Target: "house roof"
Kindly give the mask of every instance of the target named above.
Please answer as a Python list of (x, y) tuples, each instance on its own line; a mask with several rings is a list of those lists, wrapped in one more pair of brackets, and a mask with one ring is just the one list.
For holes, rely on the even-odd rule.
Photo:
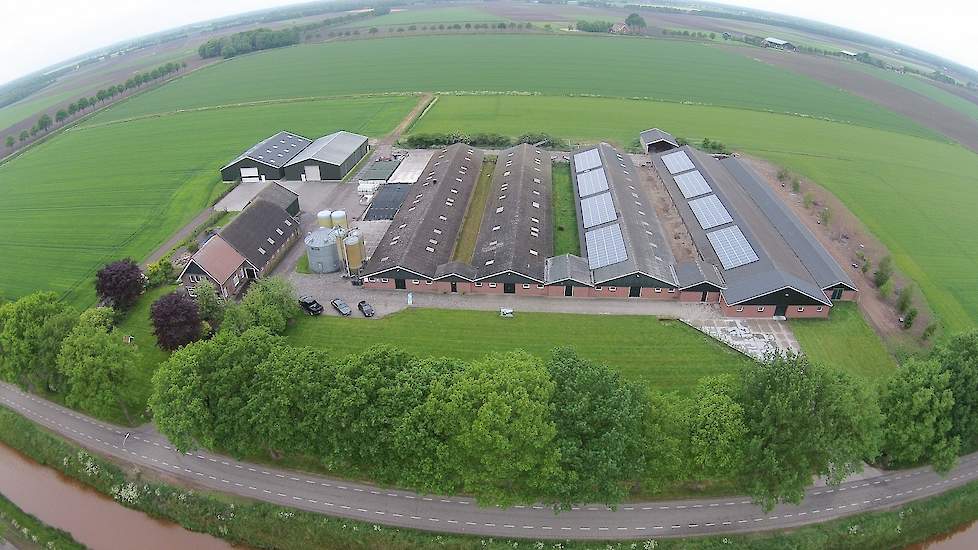
[(370, 257), (364, 269), (365, 276), (371, 276), (394, 269), (406, 270), (433, 279), (438, 267), (450, 261), (458, 234), (482, 165), (483, 151), (461, 143), (436, 152), (431, 158), (419, 181), (413, 184), (384, 236)]
[(264, 200), (277, 205), (286, 211), (299, 200), (299, 195), (276, 182), (271, 182), (265, 184), (253, 201)]
[(640, 141), (644, 149), (647, 149), (649, 144), (650, 144), (662, 141), (666, 141), (675, 147), (679, 147), (678, 143), (674, 137), (670, 134), (657, 128), (651, 128), (640, 133)]
[[(732, 157), (720, 161), (687, 145), (677, 150), (684, 153), (691, 162), (685, 163), (679, 172), (672, 175), (661, 158), (678, 151), (653, 156), (653, 163), (671, 196), (704, 261), (716, 267), (725, 283), (724, 298), (730, 306), (788, 288), (793, 289), (821, 303), (831, 305), (809, 268), (824, 259), (811, 246), (819, 247), (818, 243), (800, 243), (803, 238), (790, 236), (789, 226), (800, 223), (788, 214), (775, 224), (766, 212), (776, 212), (775, 205), (766, 201), (777, 197), (765, 197), (758, 187), (764, 184), (739, 159)], [(698, 170), (714, 194), (687, 200), (683, 195), (675, 178), (693, 170)], [(732, 234), (742, 235), (745, 243), (733, 243), (730, 248), (734, 252), (731, 258), (724, 249), (723, 238)], [(689, 203), (710, 200), (708, 211), (697, 216)], [(781, 231), (789, 235), (786, 240)]]
[(298, 232), (298, 224), (282, 207), (265, 200), (257, 200), (250, 205), (240, 214), (221, 230), (218, 234), (259, 270), (263, 269), (270, 259), (287, 241), (290, 235)]
[(313, 142), (309, 139), (286, 131), (281, 131), (255, 145), (220, 169), (223, 170), (246, 158), (277, 168), (281, 168)]
[(772, 37), (768, 37), (764, 40), (773, 44), (782, 46), (791, 44), (790, 42), (780, 39)]
[(313, 160), (336, 165), (340, 165), (345, 161), (361, 146), (367, 142), (368, 137), (344, 131), (339, 131), (319, 138), (310, 144), (286, 163), (286, 166), (293, 166), (309, 160)]
[(553, 284), (567, 281), (571, 281), (590, 286), (593, 282), (587, 259), (575, 255), (567, 254), (548, 258), (545, 265), (545, 284)]
[(200, 267), (219, 283), (223, 284), (238, 270), (241, 265), (247, 261), (238, 251), (219, 235), (214, 235), (193, 255), (192, 261)]
[(553, 226), (551, 210), (551, 163), (549, 155), (533, 145), (523, 144), (500, 151), (498, 156), (473, 256), (473, 264), (480, 278), (504, 272), (511, 272), (543, 282), (545, 261), (553, 252)]
[[(586, 252), (595, 285), (633, 274), (643, 274), (669, 285), (678, 285), (672, 266), (674, 259), (653, 205), (641, 183), (638, 171), (628, 156), (605, 142), (596, 146), (583, 149), (572, 155), (572, 176), (582, 249)], [(608, 192), (581, 199), (578, 177), (592, 170), (603, 170), (609, 187)], [(594, 253), (604, 254), (609, 247), (617, 249), (611, 260), (597, 257)], [(591, 216), (593, 225), (586, 224), (584, 214), (584, 208), (593, 209), (596, 217)], [(596, 168), (588, 169), (596, 163)], [(613, 211), (608, 210), (609, 203)]]

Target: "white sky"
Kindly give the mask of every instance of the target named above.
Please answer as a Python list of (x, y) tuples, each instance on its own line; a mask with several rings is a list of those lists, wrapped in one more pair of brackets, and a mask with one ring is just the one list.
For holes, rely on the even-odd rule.
[[(0, 0), (0, 26), (5, 45), (0, 64), (0, 84), (82, 53), (117, 42), (191, 23), (254, 10), (292, 4), (293, 0)], [(923, 49), (978, 69), (978, 3), (973, 0), (947, 0), (921, 8), (921, 3), (902, 0), (727, 0), (727, 3), (809, 18), (873, 34)]]

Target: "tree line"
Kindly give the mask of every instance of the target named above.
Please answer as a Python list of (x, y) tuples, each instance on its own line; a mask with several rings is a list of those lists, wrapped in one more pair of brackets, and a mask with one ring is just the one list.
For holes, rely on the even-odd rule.
[[(547, 357), (537, 357), (518, 350), (492, 354), (474, 361), (418, 357), (389, 346), (372, 347), (349, 357), (291, 344), (282, 336), (298, 311), (293, 290), (285, 280), (271, 277), (257, 282), (240, 303), (225, 303), (208, 284), (198, 287), (196, 300), (179, 291), (160, 297), (150, 309), (158, 346), (174, 352), (154, 374), (149, 405), (158, 428), (181, 450), (205, 447), (239, 456), (306, 456), (337, 472), (432, 493), (473, 495), (482, 504), (548, 503), (559, 509), (585, 502), (615, 505), (634, 493), (648, 494), (691, 483), (726, 479), (768, 509), (779, 502), (799, 502), (816, 474), (836, 485), (867, 462), (887, 468), (930, 463), (941, 473), (951, 469), (959, 453), (978, 447), (978, 330), (948, 338), (927, 355), (907, 360), (890, 378), (874, 386), (847, 373), (794, 355), (774, 355), (733, 375), (705, 378), (687, 394), (661, 393), (622, 378), (617, 371), (580, 357), (571, 349), (556, 349)], [(121, 315), (136, 302), (150, 279), (173, 280), (164, 265), (145, 274), (130, 259), (106, 265), (95, 279), (102, 306), (79, 313), (50, 293), (35, 293), (0, 306), (0, 378), (38, 392), (60, 396), (71, 406), (105, 418), (143, 404), (126, 401), (139, 351), (115, 328)]]
[(600, 33), (606, 33), (610, 31), (614, 23), (609, 21), (596, 20), (592, 21), (584, 20), (577, 20), (575, 27), (576, 29), (583, 32)]
[(566, 149), (570, 148), (565, 140), (545, 133), (526, 133), (515, 138), (495, 133), (483, 133), (467, 134), (463, 132), (451, 132), (447, 133), (429, 133), (413, 134), (405, 138), (405, 144), (410, 148), (419, 149), (443, 147), (457, 143), (466, 143), (475, 147), (504, 148), (523, 143), (535, 144), (541, 142), (550, 149)]
[(147, 83), (161, 79), (177, 72), (186, 67), (186, 63), (168, 62), (149, 71), (141, 72), (135, 74), (123, 83), (100, 89), (92, 96), (83, 96), (66, 107), (58, 110), (55, 115), (54, 120), (47, 112), (40, 115), (32, 127), (21, 131), (16, 140), (12, 134), (6, 137), (5, 143), (8, 148), (12, 149), (18, 141), (22, 143), (35, 136), (48, 132), (56, 124), (61, 125), (76, 114), (95, 109), (96, 106), (114, 98), (130, 90), (138, 88)]
[(229, 58), (246, 53), (298, 44), (300, 40), (300, 30), (296, 27), (275, 31), (263, 28), (235, 33), (229, 36), (212, 39), (199, 46), (198, 51), (199, 56), (204, 59), (216, 57)]

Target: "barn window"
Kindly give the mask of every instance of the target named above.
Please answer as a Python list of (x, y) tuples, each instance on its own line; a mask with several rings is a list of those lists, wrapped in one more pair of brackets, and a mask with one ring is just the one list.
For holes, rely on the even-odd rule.
[(761, 306), (757, 308), (757, 312), (762, 312), (766, 309), (762, 306)]
[(738, 312), (742, 312), (744, 311), (744, 307), (737, 307), (736, 310)]
[(797, 310), (800, 313), (805, 311), (805, 308), (803, 307), (798, 307)]
[(822, 306), (818, 306), (816, 309), (817, 312), (819, 312), (823, 311), (823, 307)]

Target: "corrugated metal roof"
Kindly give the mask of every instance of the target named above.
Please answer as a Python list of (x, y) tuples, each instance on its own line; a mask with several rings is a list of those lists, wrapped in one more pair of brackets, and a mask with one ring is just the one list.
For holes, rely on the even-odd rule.
[(657, 128), (651, 128), (640, 133), (640, 141), (644, 150), (648, 150), (648, 145), (663, 141), (667, 142), (675, 147), (679, 146), (675, 138), (670, 134)]
[(251, 159), (276, 168), (282, 167), (312, 143), (310, 139), (285, 131), (281, 131), (255, 145), (221, 168), (223, 170), (245, 158)]
[(579, 283), (585, 285), (591, 286), (593, 282), (587, 259), (575, 255), (566, 254), (546, 259), (544, 280), (546, 284), (552, 284), (570, 281)]
[(368, 165), (358, 176), (358, 180), (369, 181), (381, 181), (386, 182), (396, 170), (401, 163), (401, 160), (377, 160)]
[(430, 159), (434, 152), (432, 151), (420, 150), (418, 151), (412, 151), (406, 158), (402, 159), (401, 163), (388, 180), (389, 184), (415, 184), (421, 176)]
[(284, 165), (289, 166), (300, 164), (311, 159), (335, 165), (340, 165), (345, 161), (360, 147), (367, 142), (367, 137), (345, 131), (339, 131), (319, 138), (306, 147)]

